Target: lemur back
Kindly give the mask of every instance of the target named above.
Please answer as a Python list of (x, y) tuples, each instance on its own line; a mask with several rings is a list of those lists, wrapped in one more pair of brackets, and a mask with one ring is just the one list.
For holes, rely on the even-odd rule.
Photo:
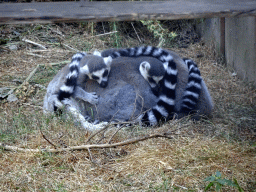
[[(165, 73), (165, 69), (162, 62), (159, 60), (152, 57), (142, 57), (144, 56), (137, 58), (137, 61), (132, 64), (131, 64), (134, 69), (132, 70), (138, 70), (143, 77), (149, 84), (153, 93), (157, 96), (160, 90), (159, 83), (160, 85), (160, 82), (163, 78)], [(110, 49), (102, 52), (101, 55), (106, 57), (107, 56), (111, 55), (115, 52), (119, 50), (117, 49)], [(129, 58), (130, 57), (121, 57), (125, 60)]]
[[(150, 84), (144, 79), (139, 70), (141, 63), (146, 62), (152, 64), (156, 63), (163, 64), (153, 57), (139, 57), (135, 58), (127, 57), (120, 57), (113, 60), (109, 77), (109, 84), (107, 88), (100, 88), (95, 81), (89, 80), (86, 84), (84, 90), (91, 92), (97, 92), (99, 99), (97, 106), (93, 106), (87, 103), (82, 109), (90, 109), (87, 114), (88, 115), (101, 121), (117, 121), (122, 122), (132, 120), (138, 120), (137, 118), (141, 113), (149, 110), (157, 104), (158, 98), (152, 93)], [(188, 68), (184, 61), (179, 57), (173, 54), (174, 59), (177, 64), (177, 68), (178, 72), (176, 89), (175, 110), (179, 117), (183, 117), (184, 113), (180, 113), (182, 102), (188, 81)], [(202, 87), (195, 110), (197, 113), (193, 115), (199, 117), (202, 115), (209, 115), (212, 111), (213, 105), (207, 88), (202, 80)]]
[(100, 121), (127, 121), (133, 119), (138, 116), (141, 112), (149, 109), (157, 103), (157, 97), (152, 93), (152, 89), (148, 82), (141, 76), (140, 69), (141, 63), (153, 63), (163, 69), (162, 62), (154, 58), (150, 57), (130, 58), (132, 57), (119, 57), (121, 58), (114, 59), (112, 64), (110, 73), (108, 87), (104, 89), (96, 85), (96, 81), (88, 80), (84, 88), (87, 91), (92, 92), (90, 91), (96, 92), (99, 96), (99, 101), (97, 106), (93, 106), (86, 104), (85, 108), (93, 108), (93, 117), (95, 117)]
[[(175, 91), (177, 82), (177, 77), (178, 73), (175, 60), (182, 60), (175, 54), (169, 52), (160, 48), (151, 47), (150, 45), (145, 47), (140, 47), (125, 49), (121, 49), (109, 55), (113, 58), (116, 58), (121, 56), (130, 57), (148, 56), (151, 57), (156, 58), (162, 62), (165, 69), (165, 73), (164, 75), (160, 93), (159, 94), (159, 100), (156, 106), (155, 106), (149, 111), (142, 116), (141, 117), (142, 122), (148, 125), (155, 125), (163, 118), (168, 119), (166, 118), (170, 118), (174, 115), (175, 109), (175, 103), (176, 95)], [(196, 65), (192, 62), (188, 62), (193, 66), (189, 69), (193, 71), (197, 69), (199, 73), (199, 76), (193, 76), (193, 78), (189, 78), (188, 86), (189, 84), (188, 90), (184, 93), (188, 94), (184, 96), (184, 100), (185, 98), (187, 102), (189, 97), (194, 96), (197, 100), (199, 95), (200, 89), (194, 89), (195, 85), (193, 83), (201, 81), (200, 73)], [(181, 110), (187, 110), (188, 108), (185, 101), (182, 106)], [(193, 110), (194, 106), (188, 109)], [(190, 75), (196, 74), (194, 73), (190, 72)], [(191, 105), (195, 106), (196, 102)], [(198, 81), (194, 81), (197, 77)], [(145, 78), (143, 74), (141, 75)], [(194, 90), (194, 95), (192, 94)]]

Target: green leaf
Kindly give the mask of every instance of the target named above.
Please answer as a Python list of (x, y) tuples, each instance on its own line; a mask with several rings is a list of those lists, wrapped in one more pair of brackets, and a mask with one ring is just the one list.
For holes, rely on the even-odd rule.
[(231, 180), (224, 179), (222, 180), (226, 180), (225, 181), (228, 186), (231, 186), (236, 187), (236, 186)]
[(215, 178), (214, 176), (210, 176), (205, 179), (204, 180), (204, 181), (208, 181), (212, 182), (216, 179)]
[(234, 184), (235, 184), (239, 191), (240, 192), (244, 192), (244, 191), (240, 186), (235, 178), (232, 180), (234, 180)]
[(220, 191), (220, 190), (222, 186), (221, 184), (217, 183), (216, 186), (216, 190), (219, 191)]
[(219, 179), (215, 180), (220, 184), (223, 185), (227, 184), (226, 183), (225, 179)]
[(218, 171), (217, 170), (216, 175), (217, 177), (221, 177), (221, 173)]
[(205, 191), (206, 191), (215, 183), (211, 182), (207, 185), (209, 186), (206, 186)]

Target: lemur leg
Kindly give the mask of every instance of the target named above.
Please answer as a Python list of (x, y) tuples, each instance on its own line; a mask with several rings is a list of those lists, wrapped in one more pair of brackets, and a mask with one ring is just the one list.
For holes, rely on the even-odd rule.
[(58, 95), (57, 94), (53, 94), (47, 93), (45, 96), (44, 100), (43, 111), (45, 114), (50, 113), (55, 111), (55, 107), (60, 108), (64, 107), (63, 106), (63, 104), (57, 99)]
[(87, 102), (88, 102), (93, 105), (97, 104), (98, 102), (98, 97), (96, 93), (94, 92), (90, 92), (92, 93), (87, 92), (79, 86), (77, 86), (75, 92), (74, 91), (73, 97), (84, 101)]

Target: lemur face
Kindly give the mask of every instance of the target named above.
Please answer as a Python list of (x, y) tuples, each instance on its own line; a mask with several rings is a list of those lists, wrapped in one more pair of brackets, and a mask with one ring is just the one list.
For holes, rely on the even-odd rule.
[(97, 81), (99, 85), (103, 88), (106, 88), (108, 84), (108, 79), (109, 73), (111, 69), (112, 59), (112, 57), (107, 57), (103, 58), (99, 52), (94, 52), (94, 54), (90, 59), (86, 60), (85, 59), (85, 64), (80, 70), (81, 73), (86, 75), (89, 79)]
[(152, 76), (152, 77), (148, 75), (147, 80), (149, 83), (151, 87), (152, 88), (153, 88), (159, 85), (159, 83), (163, 78), (163, 76)]
[[(159, 84), (162, 79), (163, 79), (164, 75), (164, 70), (160, 73), (155, 71), (151, 66), (149, 62), (145, 61), (140, 64), (140, 68), (139, 69), (141, 74), (144, 78), (149, 84), (151, 88), (154, 92), (159, 92), (160, 86)], [(159, 66), (159, 68), (161, 67), (163, 66)]]
[(98, 82), (101, 87), (103, 88), (107, 87), (108, 83), (108, 76), (110, 71), (110, 67), (105, 67), (107, 68), (104, 68), (100, 70), (94, 72), (90, 74), (88, 74), (88, 76), (89, 78), (94, 80)]

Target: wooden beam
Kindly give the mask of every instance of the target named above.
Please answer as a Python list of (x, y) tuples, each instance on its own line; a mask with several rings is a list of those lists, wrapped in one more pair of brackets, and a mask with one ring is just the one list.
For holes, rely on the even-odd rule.
[(225, 56), (225, 19), (226, 18), (222, 17), (220, 19), (220, 53), (223, 55), (221, 56)]
[(72, 22), (91, 21), (123, 21), (146, 20), (148, 19), (159, 20), (188, 19), (197, 18), (220, 17), (247, 16), (252, 15), (256, 16), (256, 0), (178, 0), (173, 1), (115, 1), (116, 2), (111, 1), (105, 2), (101, 1), (97, 2), (53, 2), (19, 3), (0, 3), (0, 24), (11, 24), (34, 23)]

